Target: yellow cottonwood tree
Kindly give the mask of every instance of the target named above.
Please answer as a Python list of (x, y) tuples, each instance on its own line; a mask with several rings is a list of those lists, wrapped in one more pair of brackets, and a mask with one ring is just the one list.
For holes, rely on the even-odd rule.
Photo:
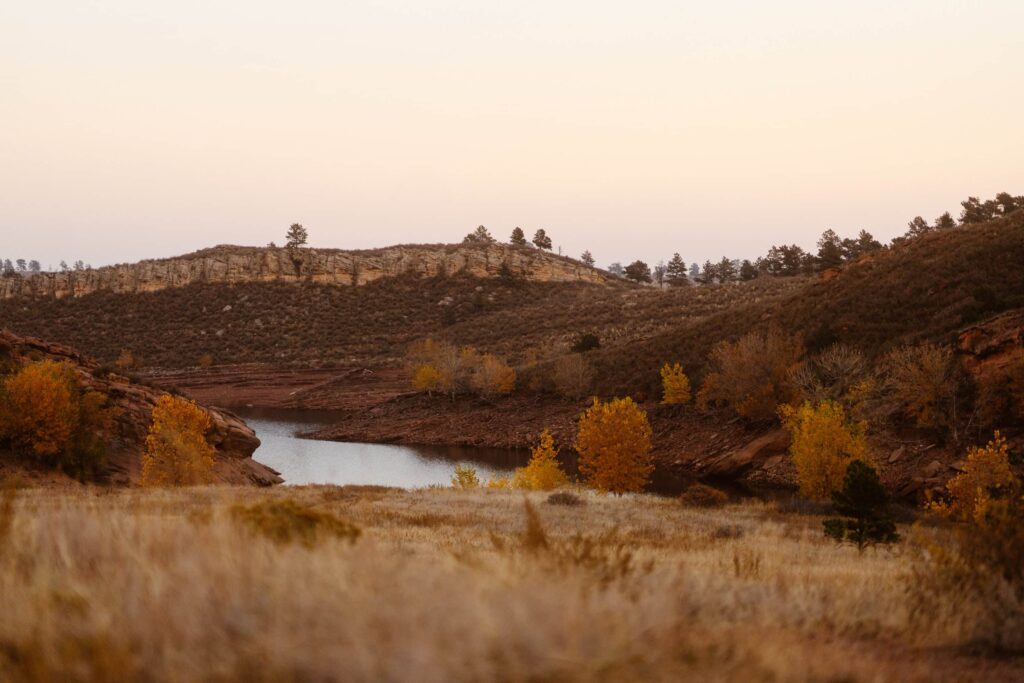
[(214, 450), (205, 437), (212, 424), (209, 414), (192, 401), (164, 394), (157, 402), (146, 442), (146, 451), (143, 457), (142, 486), (183, 486), (209, 483), (213, 482)]
[(637, 492), (644, 488), (654, 467), (651, 453), (651, 430), (646, 413), (629, 397), (602, 403), (595, 399), (591, 407), (580, 416), (575, 446), (579, 454), (579, 464), (580, 470), (588, 484), (601, 491), (616, 493)]
[(971, 447), (964, 465), (963, 472), (952, 478), (946, 485), (950, 498), (949, 503), (937, 503), (932, 505), (932, 509), (962, 521), (971, 521), (985, 509), (987, 500), (996, 489), (1016, 489), (1019, 483), (1010, 466), (1008, 449), (1006, 440), (997, 430), (992, 440), (984, 447)]
[(841, 489), (848, 464), (853, 460), (867, 461), (866, 426), (864, 422), (855, 423), (848, 420), (842, 405), (834, 401), (826, 400), (814, 405), (807, 401), (798, 407), (783, 405), (779, 411), (784, 426), (793, 438), (790, 450), (797, 472), (797, 478), (801, 495), (813, 499), (828, 499), (833, 491)]
[(568, 478), (561, 468), (557, 458), (558, 451), (554, 446), (553, 437), (546, 428), (540, 436), (539, 444), (532, 449), (532, 458), (525, 467), (517, 469), (512, 481), (512, 487), (535, 490), (551, 490), (568, 484)]
[(669, 405), (684, 404), (689, 402), (691, 398), (691, 389), (689, 380), (679, 363), (670, 366), (667, 362), (662, 368), (660, 372), (662, 380), (663, 394), (662, 404)]

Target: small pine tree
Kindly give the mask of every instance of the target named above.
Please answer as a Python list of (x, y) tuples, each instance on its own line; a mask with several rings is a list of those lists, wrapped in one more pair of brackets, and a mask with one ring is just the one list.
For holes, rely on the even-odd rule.
[(749, 281), (754, 279), (758, 276), (759, 272), (755, 265), (749, 259), (744, 259), (741, 264), (739, 271), (739, 279), (742, 281)]
[(888, 510), (888, 495), (875, 470), (865, 462), (858, 459), (850, 462), (846, 469), (841, 490), (832, 493), (833, 507), (841, 517), (824, 520), (823, 524), (826, 535), (838, 541), (848, 541), (856, 544), (859, 550), (863, 550), (866, 546), (878, 543), (887, 544), (896, 542), (900, 539)]
[(652, 283), (652, 275), (650, 267), (643, 261), (637, 260), (625, 267), (624, 271), (625, 277), (638, 283)]
[(688, 284), (687, 275), (687, 268), (686, 264), (681, 258), (680, 253), (675, 253), (666, 266), (665, 275), (665, 281), (671, 286), (682, 286)]
[(510, 241), (511, 245), (520, 246), (527, 246), (527, 241), (525, 235), (523, 231), (520, 227), (515, 227), (511, 234)]
[(290, 226), (286, 234), (286, 247), (290, 249), (295, 249), (306, 245), (308, 238), (307, 230), (300, 223), (295, 223)]
[(474, 245), (483, 245), (497, 242), (484, 225), (480, 225), (472, 232), (466, 235), (463, 241), (463, 244)]
[(691, 400), (691, 389), (689, 380), (678, 362), (672, 366), (667, 363), (661, 369), (661, 375), (663, 391), (663, 404), (668, 405), (686, 404)]
[(537, 248), (544, 250), (550, 250), (554, 247), (551, 238), (549, 237), (544, 229), (538, 229), (535, 233), (535, 235), (532, 241)]
[(829, 229), (824, 231), (817, 243), (818, 248), (817, 261), (819, 268), (823, 270), (826, 269), (836, 267), (842, 264), (844, 255), (842, 245), (842, 241), (834, 230)]
[(595, 263), (595, 260), (590, 251), (586, 249), (583, 253), (580, 258), (581, 262), (590, 267), (594, 267)]

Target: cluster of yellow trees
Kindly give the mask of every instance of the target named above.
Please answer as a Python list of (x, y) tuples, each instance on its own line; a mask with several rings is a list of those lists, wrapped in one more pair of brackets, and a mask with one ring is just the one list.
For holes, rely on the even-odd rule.
[(460, 347), (428, 339), (411, 346), (408, 356), (415, 388), (430, 393), (439, 392), (453, 397), (460, 393), (474, 393), (488, 397), (511, 394), (515, 390), (516, 375), (515, 370), (501, 359), (489, 353), (481, 354), (470, 346)]
[[(654, 468), (651, 452), (651, 430), (646, 413), (629, 397), (603, 403), (597, 400), (580, 415), (574, 447), (579, 455), (579, 468), (586, 484), (600, 491), (615, 493), (640, 492), (645, 487)], [(512, 488), (536, 490), (550, 490), (567, 485), (569, 480), (559, 463), (553, 437), (548, 430), (543, 430), (537, 446), (532, 449), (531, 459), (525, 467), (517, 469), (511, 478), (496, 478), (487, 482), (488, 488)], [(452, 485), (458, 488), (474, 488), (480, 485), (474, 469), (460, 465), (452, 478)]]
[(146, 449), (142, 459), (142, 475), (141, 482), (143, 486), (181, 486), (207, 484), (213, 482), (214, 450), (205, 437), (212, 424), (209, 414), (192, 401), (164, 394), (158, 400), (153, 410), (151, 423), (146, 441)]

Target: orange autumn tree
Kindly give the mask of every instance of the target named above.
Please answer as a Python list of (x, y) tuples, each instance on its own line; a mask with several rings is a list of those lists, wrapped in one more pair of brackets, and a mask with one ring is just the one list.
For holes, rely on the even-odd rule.
[(797, 478), (801, 495), (813, 499), (828, 499), (833, 492), (842, 488), (847, 467), (852, 460), (861, 460), (867, 462), (866, 423), (849, 421), (841, 404), (834, 401), (824, 400), (815, 405), (805, 401), (800, 407), (782, 406), (779, 411), (784, 426), (792, 438), (790, 452), (797, 471)]
[(28, 451), (38, 458), (50, 460), (69, 452), (80, 423), (80, 411), (77, 381), (73, 368), (65, 363), (45, 360), (24, 367), (3, 382), (3, 399), (0, 403), (0, 435), (9, 440), (14, 448)]
[(689, 380), (679, 363), (670, 366), (667, 362), (661, 369), (660, 374), (662, 379), (663, 395), (662, 403), (666, 405), (688, 404), (691, 398), (691, 388)]
[(211, 483), (213, 479), (214, 450), (207, 441), (205, 436), (212, 424), (209, 414), (191, 401), (165, 394), (157, 401), (146, 441), (141, 482), (143, 486), (184, 486)]
[(987, 508), (988, 499), (999, 490), (1016, 490), (1020, 483), (1011, 469), (1006, 439), (997, 430), (992, 440), (984, 447), (972, 447), (969, 451), (962, 472), (950, 480), (946, 487), (949, 494), (949, 501), (931, 504), (931, 509), (961, 521), (972, 521)]
[(540, 437), (539, 444), (532, 449), (532, 455), (529, 462), (525, 467), (517, 469), (512, 480), (512, 487), (535, 490), (551, 490), (566, 485), (568, 480), (557, 459), (558, 452), (555, 448), (553, 438), (549, 431), (545, 428)]
[(591, 407), (580, 416), (575, 446), (579, 454), (579, 468), (588, 484), (601, 491), (619, 494), (627, 492), (639, 492), (645, 487), (654, 468), (651, 452), (651, 430), (646, 413), (629, 397), (602, 403), (595, 399)]
[(516, 373), (514, 369), (502, 360), (489, 353), (483, 356), (476, 368), (472, 380), (473, 387), (484, 396), (508, 395), (512, 393), (515, 387)]

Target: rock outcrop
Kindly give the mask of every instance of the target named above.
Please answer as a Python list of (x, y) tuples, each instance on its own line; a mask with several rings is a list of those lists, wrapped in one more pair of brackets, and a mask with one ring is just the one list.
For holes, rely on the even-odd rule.
[[(116, 408), (116, 418), (109, 434), (105, 435), (107, 470), (106, 475), (111, 483), (125, 485), (137, 482), (141, 474), (141, 459), (154, 405), (165, 392), (133, 381), (126, 377), (103, 371), (97, 362), (83, 356), (69, 347), (14, 335), (8, 332), (0, 332), (0, 360), (15, 367), (28, 362), (47, 359), (69, 363), (76, 371), (79, 383), (83, 390), (99, 392), (107, 396)], [(266, 486), (283, 482), (277, 472), (253, 460), (251, 456), (261, 442), (242, 419), (226, 410), (204, 406), (214, 423), (206, 438), (215, 449), (215, 474), (220, 482)]]
[(197, 283), (234, 283), (280, 281), (329, 283), (341, 285), (363, 285), (383, 278), (403, 276), (430, 277), (462, 273), (478, 277), (516, 277), (534, 281), (606, 283), (611, 276), (580, 262), (532, 248), (493, 243), (481, 245), (415, 245), (360, 251), (303, 248), (299, 249), (220, 246), (179, 257), (75, 271), (6, 276), (0, 279), (0, 298), (23, 296), (46, 296), (59, 297), (80, 296), (101, 290), (122, 293), (149, 292)]
[(974, 377), (983, 377), (999, 371), (1004, 371), (1012, 365), (1024, 359), (1024, 309), (1016, 309), (966, 329), (959, 335), (958, 350), (965, 367)]

